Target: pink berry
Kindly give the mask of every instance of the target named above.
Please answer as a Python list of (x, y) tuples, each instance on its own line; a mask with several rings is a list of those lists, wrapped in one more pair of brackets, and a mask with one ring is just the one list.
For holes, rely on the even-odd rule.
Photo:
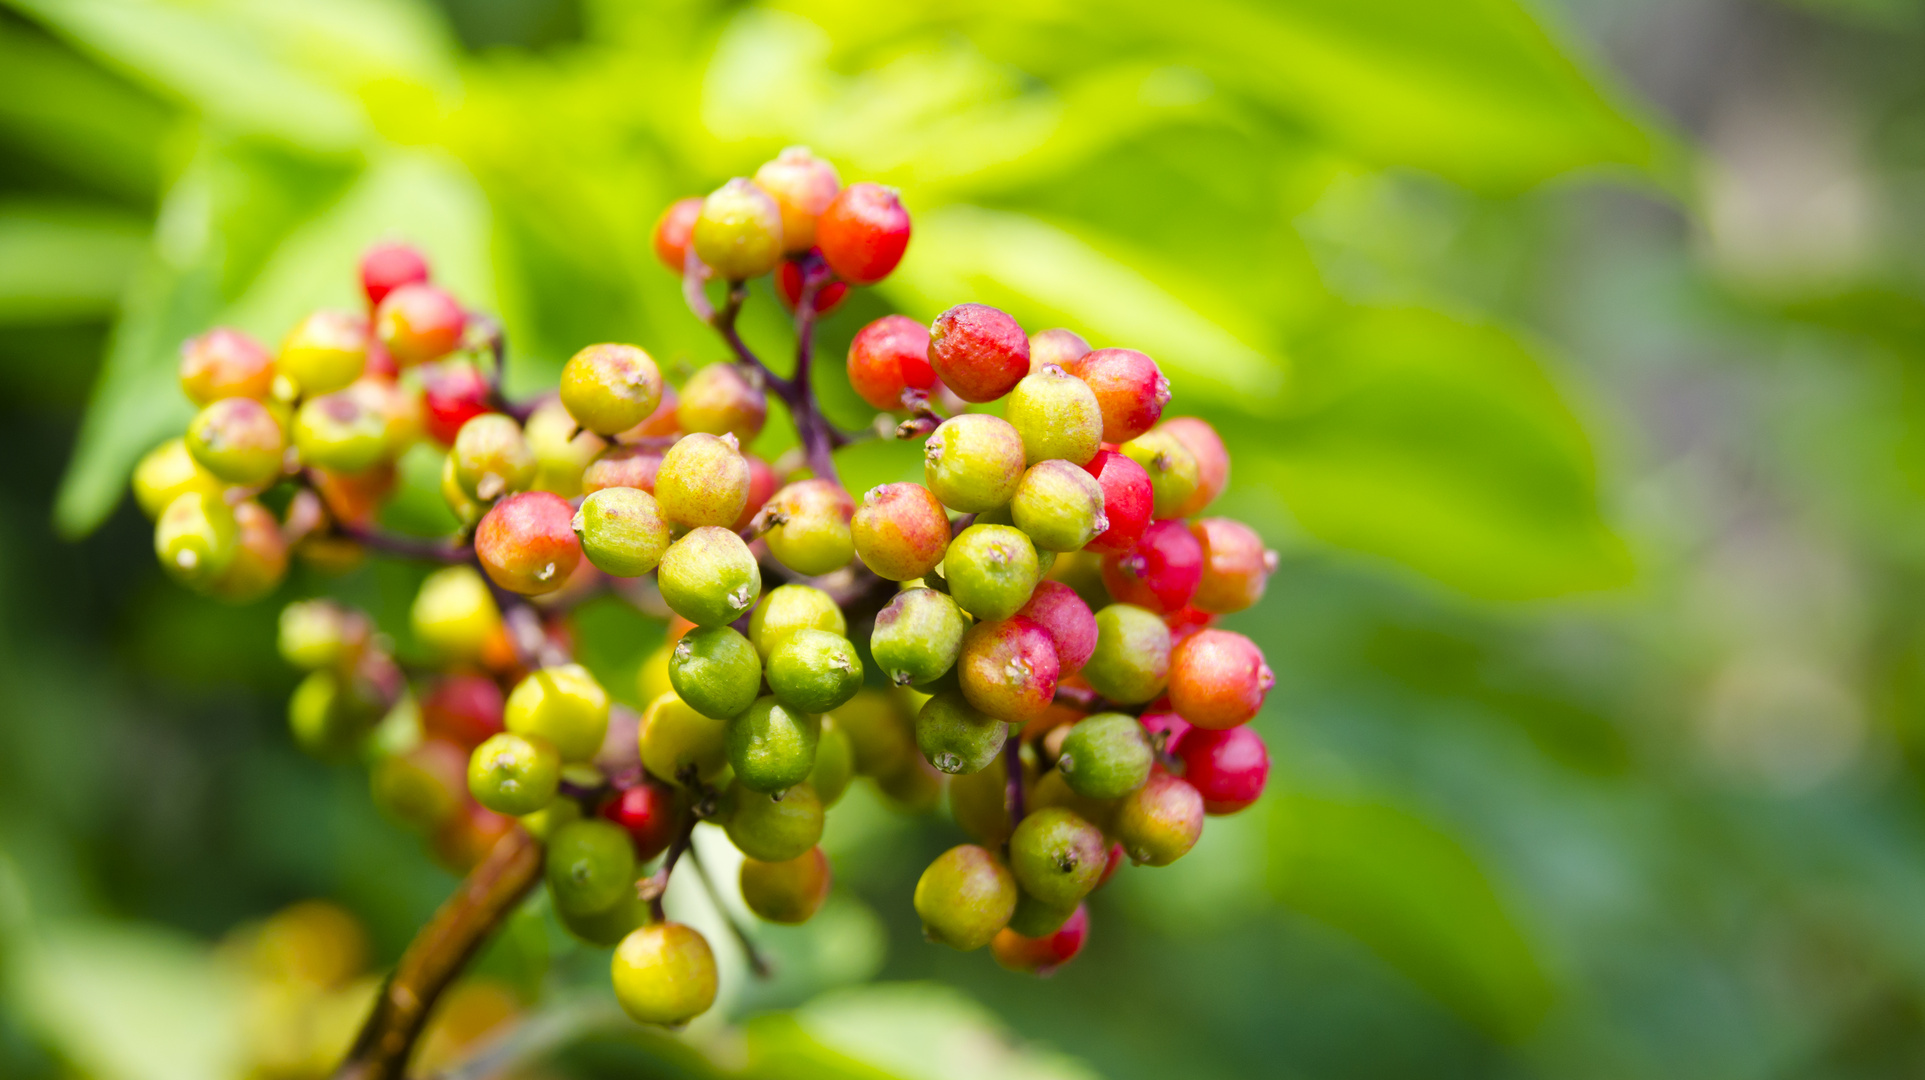
[(360, 277), (370, 308), (378, 306), (392, 290), (405, 285), (424, 283), (429, 280), (429, 267), (423, 255), (413, 246), (400, 243), (380, 243), (368, 248), (360, 261)]
[(1170, 707), (1168, 700), (1164, 698), (1154, 703), (1139, 718), (1145, 730), (1151, 737), (1153, 745), (1159, 745), (1157, 741), (1161, 736), (1160, 749), (1166, 754), (1174, 756), (1181, 739), (1193, 726)]
[(443, 357), (459, 346), (466, 316), (457, 301), (446, 291), (424, 282), (398, 286), (386, 295), (374, 314), (374, 330), (379, 340), (397, 363), (404, 368)]
[(464, 362), (452, 362), (430, 371), (423, 379), (423, 428), (430, 437), (445, 446), (452, 446), (459, 431), (469, 420), (490, 410), (489, 399), (490, 393), (488, 383), (473, 366)]
[(1170, 435), (1194, 456), (1198, 466), (1198, 481), (1194, 491), (1173, 516), (1192, 517), (1213, 502), (1227, 484), (1230, 466), (1229, 454), (1220, 436), (1210, 424), (1199, 417), (1175, 417), (1161, 424), (1160, 429)]
[(1148, 474), (1137, 462), (1112, 449), (1102, 449), (1083, 467), (1097, 479), (1104, 492), (1104, 511), (1109, 527), (1089, 542), (1086, 549), (1103, 554), (1121, 554), (1133, 547), (1148, 526), (1153, 508), (1154, 493)]
[(441, 679), (421, 701), (422, 725), (427, 735), (448, 740), (470, 749), (503, 730), (504, 696), (498, 684), (486, 676), (471, 674), (452, 674)]
[(777, 157), (759, 167), (754, 176), (754, 183), (771, 196), (779, 207), (786, 250), (791, 253), (806, 251), (814, 246), (817, 220), (841, 190), (840, 178), (832, 164), (816, 156), (804, 146), (785, 148)]
[(663, 453), (636, 446), (619, 445), (605, 451), (585, 468), (582, 478), (583, 494), (589, 494), (610, 487), (630, 487), (654, 493), (657, 476), (664, 458)]
[(968, 303), (955, 306), (938, 316), (929, 329), (927, 357), (937, 377), (964, 401), (979, 403), (993, 401), (1010, 392), (1030, 371), (1030, 341), (1018, 323), (1006, 313), (987, 305)]
[(1227, 614), (1247, 609), (1262, 598), (1269, 576), (1278, 566), (1278, 553), (1266, 548), (1261, 538), (1248, 526), (1228, 518), (1207, 518), (1193, 522), (1189, 527), (1200, 543), (1204, 558), (1202, 578), (1192, 603), (1203, 612)]
[(1140, 436), (1156, 424), (1171, 396), (1169, 383), (1149, 356), (1134, 349), (1107, 348), (1090, 352), (1075, 360), (1068, 370), (1089, 385), (1096, 395), (1103, 417), (1105, 442), (1119, 444)]
[(1009, 970), (1045, 976), (1072, 959), (1079, 953), (1087, 938), (1088, 918), (1086, 906), (1080, 903), (1062, 926), (1046, 936), (1034, 938), (1025, 937), (1006, 927), (998, 932), (991, 943), (991, 951), (998, 963)]
[(1045, 716), (1053, 703), (1060, 667), (1049, 633), (1028, 618), (1014, 617), (997, 622), (979, 622), (964, 635), (957, 667), (962, 692), (971, 707), (999, 720), (1025, 724)]
[(922, 577), (943, 561), (951, 536), (951, 525), (943, 506), (926, 487), (910, 482), (881, 485), (870, 490), (854, 513), (851, 529), (856, 554), (871, 571), (886, 580), (905, 581)]
[(1176, 611), (1184, 607), (1195, 593), (1202, 575), (1202, 554), (1200, 544), (1181, 521), (1165, 520), (1152, 523), (1133, 547), (1123, 555), (1108, 555), (1104, 560), (1102, 572), (1105, 585), (1115, 600), (1164, 613)]
[(911, 220), (895, 189), (861, 181), (842, 190), (817, 219), (815, 240), (829, 266), (842, 280), (857, 285), (873, 284), (888, 276), (901, 261), (911, 234)]
[(531, 491), (514, 494), (502, 499), (483, 517), (476, 530), (474, 542), (476, 556), (489, 577), (501, 588), (525, 595), (538, 595), (558, 590), (565, 585), (581, 560), (580, 542), (572, 523), (575, 511), (568, 501), (550, 492)]
[(1227, 815), (1241, 810), (1257, 800), (1264, 790), (1269, 770), (1267, 750), (1262, 740), (1251, 727), (1245, 725), (1223, 730), (1193, 729), (1182, 737), (1176, 753), (1184, 768), (1184, 778), (1203, 796), (1206, 812), (1213, 815)]
[(857, 333), (850, 346), (846, 368), (852, 387), (872, 407), (885, 411), (903, 409), (902, 396), (905, 389), (932, 390), (937, 380), (929, 361), (929, 329), (905, 315), (891, 314), (873, 321)]
[(272, 393), (275, 374), (274, 358), (265, 347), (244, 333), (230, 328), (217, 327), (187, 341), (182, 345), (179, 375), (182, 390), (199, 406), (227, 397), (266, 399)]
[(1202, 629), (1175, 645), (1172, 652), (1169, 689), (1170, 701), (1179, 714), (1198, 728), (1221, 729), (1244, 724), (1257, 714), (1276, 679), (1259, 648), (1244, 635), (1217, 629)]
[(1071, 675), (1080, 670), (1094, 652), (1098, 633), (1095, 617), (1088, 607), (1073, 589), (1059, 581), (1045, 580), (1037, 585), (1028, 602), (1017, 612), (1017, 616), (1036, 622), (1049, 636), (1055, 649), (1061, 677)]

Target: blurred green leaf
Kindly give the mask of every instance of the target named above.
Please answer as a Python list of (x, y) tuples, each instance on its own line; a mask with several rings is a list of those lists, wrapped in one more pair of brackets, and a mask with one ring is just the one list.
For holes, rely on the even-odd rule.
[(98, 206), (0, 201), (0, 325), (65, 321), (104, 315), (112, 310), (145, 255), (147, 231), (143, 222), (122, 211)]
[(110, 193), (146, 200), (159, 188), (163, 140), (174, 118), (165, 106), (59, 44), (0, 22), (0, 130), (14, 147), (61, 167), (83, 181)]

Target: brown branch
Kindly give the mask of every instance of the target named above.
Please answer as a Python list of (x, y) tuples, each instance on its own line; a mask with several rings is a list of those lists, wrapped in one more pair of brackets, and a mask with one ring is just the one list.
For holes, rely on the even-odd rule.
[(517, 827), (505, 835), (417, 935), (397, 964), (347, 1057), (334, 1074), (334, 1080), (398, 1080), (436, 1000), (505, 917), (540, 878), (542, 847), (523, 830)]

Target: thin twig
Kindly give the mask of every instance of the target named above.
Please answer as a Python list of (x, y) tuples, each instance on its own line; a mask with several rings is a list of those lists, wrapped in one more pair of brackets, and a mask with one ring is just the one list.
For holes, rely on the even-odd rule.
[(683, 826), (674, 838), (661, 866), (655, 873), (637, 883), (638, 896), (648, 903), (653, 920), (659, 922), (665, 919), (662, 902), (671, 875), (677, 863), (690, 847), (693, 831), (700, 818), (696, 813), (690, 812), (685, 815)]
[(342, 536), (372, 550), (405, 558), (453, 564), (469, 561), (472, 557), (472, 550), (464, 545), (399, 535), (343, 521), (334, 522), (334, 530)]
[(1009, 824), (1012, 831), (1023, 819), (1026, 813), (1021, 756), (1021, 734), (1020, 730), (1005, 741), (1003, 752), (1006, 771), (1006, 810), (1009, 816)]
[(690, 868), (701, 882), (715, 909), (730, 928), (747, 957), (752, 972), (757, 978), (766, 979), (773, 975), (773, 967), (725, 902), (703, 864), (698, 850), (691, 850), (689, 854)]

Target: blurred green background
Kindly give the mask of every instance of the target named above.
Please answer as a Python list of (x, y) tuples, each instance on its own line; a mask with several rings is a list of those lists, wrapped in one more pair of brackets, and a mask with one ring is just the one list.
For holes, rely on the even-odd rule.
[[(891, 308), (922, 318), (966, 299), (1154, 354), (1175, 382), (1174, 409), (1217, 422), (1235, 455), (1224, 511), (1255, 523), (1285, 556), (1263, 605), (1229, 621), (1265, 647), (1281, 681), (1259, 723), (1275, 762), (1269, 795), (1167, 871), (1128, 871), (1092, 900), (1092, 944), (1048, 982), (920, 942), (907, 898), (921, 864), (960, 835), (947, 821), (896, 818), (861, 794), (831, 819), (839, 898), (810, 929), (767, 933), (784, 976), (749, 987), (733, 955), (723, 1009), (678, 1043), (607, 1021), (602, 953), (573, 949), (531, 908), (482, 962), (556, 1026), (538, 1076), (1893, 1078), (1925, 1074), (1925, 69), (1925, 8), (1915, 0), (1303, 0), (620, 3), (615, 0), (3, 0), (0, 37), (0, 1076), (132, 1079), (234, 1075), (246, 1011), (211, 943), (299, 898), (329, 897), (366, 922), (377, 963), (391, 959), (453, 881), (369, 805), (363, 772), (300, 758), (281, 719), (295, 675), (272, 652), (273, 603), (226, 609), (166, 585), (124, 483), (134, 460), (188, 417), (172, 378), (177, 342), (216, 321), (274, 340), (307, 308), (351, 301), (355, 253), (378, 236), (414, 239), (462, 296), (505, 317), (520, 389), (540, 388), (581, 343), (631, 339), (676, 366), (721, 357), (647, 249), (658, 210), (803, 141), (855, 178), (899, 184), (917, 229), (902, 271), (827, 322), (823, 396), (844, 424), (865, 420), (836, 363), (856, 327)], [(297, 575), (283, 594), (331, 590), (393, 616), (407, 600), (410, 571), (372, 566), (342, 581)], [(612, 614), (594, 661), (632, 666), (652, 639)], [(904, 469), (888, 450), (851, 453), (851, 486)], [(764, 291), (749, 334), (774, 346), (782, 323)]]

